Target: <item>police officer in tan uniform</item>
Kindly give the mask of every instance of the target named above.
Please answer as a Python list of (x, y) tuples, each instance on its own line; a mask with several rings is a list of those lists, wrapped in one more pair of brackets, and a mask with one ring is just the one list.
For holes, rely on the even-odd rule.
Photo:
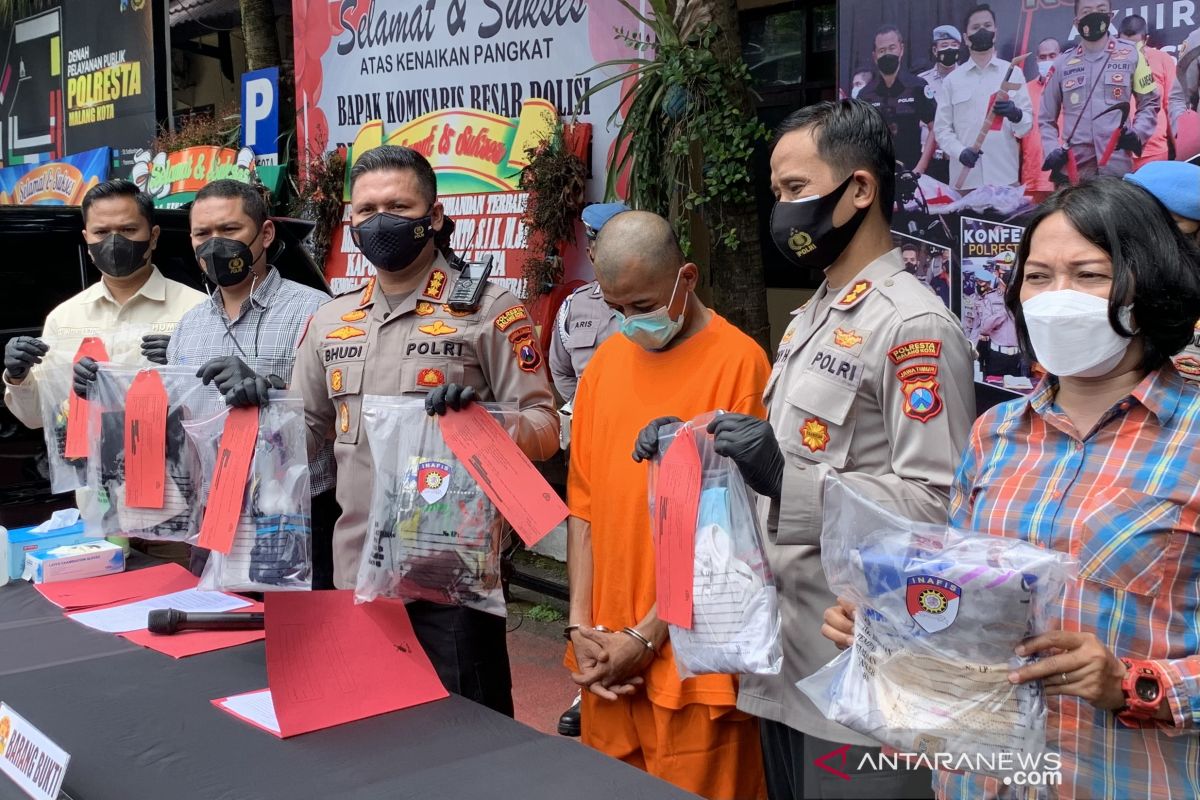
[(837, 656), (837, 649), (820, 635), (824, 610), (835, 603), (820, 564), (824, 476), (837, 473), (857, 491), (907, 518), (945, 523), (950, 486), (975, 412), (971, 349), (958, 324), (940, 300), (905, 269), (889, 232), (895, 176), (892, 144), (884, 120), (867, 103), (851, 100), (819, 103), (795, 112), (781, 124), (771, 156), (772, 187), (779, 199), (771, 216), (772, 237), (787, 259), (797, 267), (822, 269), (827, 279), (787, 327), (764, 397), (770, 421), (725, 414), (710, 425), (718, 452), (731, 457), (760, 497), (769, 560), (780, 588), (785, 657), (780, 675), (741, 677), (738, 708), (762, 718), (762, 744), (771, 799), (844, 796), (845, 787), (825, 782), (814, 760), (847, 744), (847, 755), (835, 763), (850, 776), (855, 797), (931, 797), (928, 771), (857, 771), (863, 755), (877, 744), (825, 718), (794, 685)]
[[(1156, 132), (1158, 115), (1163, 100), (1149, 65), (1134, 43), (1109, 35), (1112, 16), (1109, 0), (1075, 0), (1076, 25), (1083, 42), (1059, 55), (1043, 88), (1038, 123), (1045, 156), (1042, 168), (1050, 171), (1057, 186), (1066, 182), (1068, 161), (1073, 155), (1080, 180), (1095, 174), (1122, 176), (1133, 169), (1133, 155), (1140, 155), (1144, 145)], [(1125, 102), (1133, 109), (1123, 128), (1121, 111), (1104, 112)], [(1119, 138), (1106, 166), (1100, 166), (1099, 162), (1114, 135)]]
[[(561, 305), (555, 317), (555, 334), (551, 339), (549, 358), (550, 369), (555, 388), (563, 400), (568, 403), (573, 400), (579, 378), (595, 350), (606, 339), (619, 330), (617, 315), (606, 303), (598, 281), (593, 281), (575, 290)], [(622, 203), (591, 204), (582, 211), (589, 261), (591, 261), (596, 238), (605, 223), (615, 216), (630, 209)]]
[[(334, 584), (341, 589), (354, 586), (365, 536), (372, 489), (373, 463), (360, 415), (363, 395), (425, 394), (429, 413), (446, 413), (474, 400), (516, 403), (521, 413), (515, 442), (535, 462), (557, 450), (558, 427), (551, 391), (528, 311), (516, 298), (495, 284), (486, 283), (472, 311), (453, 310), (446, 302), (460, 274), (435, 247), (434, 237), (445, 221), (432, 168), (420, 154), (406, 147), (384, 146), (363, 153), (351, 171), (352, 235), (366, 258), (377, 268), (377, 275), (362, 290), (335, 298), (315, 313), (297, 354), (292, 388), (304, 398), (310, 453), (328, 438), (334, 439), (337, 470), (337, 497), (343, 512), (334, 529)], [(512, 716), (513, 710), (504, 618), (473, 609), (419, 601), (408, 605), (415, 631), (447, 689)]]

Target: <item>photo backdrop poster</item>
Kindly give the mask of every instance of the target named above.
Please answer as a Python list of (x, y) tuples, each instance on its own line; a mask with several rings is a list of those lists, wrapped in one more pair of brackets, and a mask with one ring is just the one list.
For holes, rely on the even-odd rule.
[[(838, 0), (839, 89), (842, 96), (855, 96), (875, 106), (890, 126), (898, 157), (894, 239), (914, 274), (949, 304), (980, 353), (975, 369), (981, 408), (1029, 390), (1036, 381), (1031, 365), (1016, 355), (1012, 321), (1003, 308), (1003, 292), (1011, 277), (1017, 247), (1031, 212), (1057, 187), (1096, 173), (1122, 175), (1147, 162), (1174, 156), (1168, 143), (1169, 93), (1175, 79), (1175, 56), (1184, 40), (1200, 27), (1200, 15), (1194, 0), (1171, 0), (1155, 3), (1111, 4), (1112, 20), (1099, 57), (1089, 56), (1076, 26), (1073, 0), (996, 0), (982, 9), (972, 0)], [(1141, 133), (1141, 155), (1115, 147), (1105, 161), (1105, 149), (1126, 129)], [(1141, 43), (1120, 36), (1122, 28), (1133, 15), (1143, 18), (1149, 39)], [(970, 34), (984, 20), (995, 50), (973, 54)], [(1072, 168), (1042, 170), (1045, 157), (1060, 146), (1071, 153)], [(936, 253), (943, 253), (948, 289), (932, 276)], [(988, 114), (998, 100), (1008, 100), (1022, 113)], [(980, 154), (972, 168), (960, 157), (964, 148)], [(1157, 115), (1150, 95), (1159, 95)]]
[(116, 164), (131, 167), (133, 153), (153, 140), (156, 129), (156, 99), (153, 0), (60, 0), (38, 14), (13, 20), (9, 27), (0, 29), (0, 159), (4, 166), (37, 163), (103, 147), (111, 148)]
[[(596, 64), (629, 54), (616, 29), (641, 32), (641, 22), (617, 1), (561, 0), (533, 3), (480, 0), (293, 0), (297, 81), (298, 138), (310, 154), (352, 144), (355, 154), (386, 142), (413, 146), (432, 160), (439, 179), (439, 195), (458, 224), (451, 244), (468, 259), (490, 254), (497, 259), (492, 279), (521, 294), (526, 231), (520, 221), (528, 198), (515, 186), (528, 147), (548, 115), (592, 124), (587, 200), (602, 200), (606, 165), (617, 128), (608, 124), (629, 81), (619, 81), (587, 100), (582, 97), (592, 86), (618, 73), (614, 68), (587, 72)], [(373, 272), (344, 233), (336, 236), (325, 274), (335, 291), (344, 291), (366, 280)], [(591, 274), (578, 248), (568, 254), (567, 275)], [(634, 7), (646, 11), (646, 0), (633, 0)]]

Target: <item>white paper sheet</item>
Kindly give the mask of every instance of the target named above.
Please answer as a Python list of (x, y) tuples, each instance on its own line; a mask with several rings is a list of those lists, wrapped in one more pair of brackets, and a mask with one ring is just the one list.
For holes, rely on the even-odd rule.
[(264, 689), (225, 698), (216, 702), (218, 706), (249, 723), (265, 729), (279, 736), (281, 731), (274, 707), (270, 689)]
[(69, 614), (70, 618), (86, 626), (108, 633), (122, 633), (147, 628), (147, 617), (150, 610), (171, 608), (184, 611), (207, 612), (218, 612), (229, 611), (251, 605), (249, 600), (219, 592), (211, 592), (189, 589), (182, 591), (108, 608)]

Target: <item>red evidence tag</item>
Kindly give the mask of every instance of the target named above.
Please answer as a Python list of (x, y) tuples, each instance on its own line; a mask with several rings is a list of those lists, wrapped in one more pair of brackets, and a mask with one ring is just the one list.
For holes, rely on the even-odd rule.
[(656, 556), (656, 574), (657, 615), (660, 619), (686, 629), (692, 629), (693, 601), (693, 572), (695, 556), (695, 533), (701, 489), (701, 460), (690, 428), (686, 427), (674, 440), (662, 458), (655, 489), (654, 517), (652, 523)]
[(259, 407), (231, 409), (225, 423), (198, 541), (198, 546), (226, 554), (230, 552), (247, 489), (248, 474), (257, 438), (259, 423)]
[[(64, 457), (68, 459), (87, 458), (89, 448), (88, 425), (88, 402), (77, 395), (73, 389), (69, 392), (67, 425), (64, 447)], [(98, 362), (108, 360), (108, 354), (102, 341), (97, 337), (86, 337), (82, 341), (75, 355), (72, 363), (78, 363), (83, 357), (89, 357)]]
[(447, 445), (526, 544), (531, 546), (551, 531), (569, 515), (567, 507), (509, 435), (482, 406), (471, 404), (459, 411), (451, 411), (440, 418), (440, 428)]
[(158, 370), (149, 369), (141, 371), (136, 375), (126, 396), (125, 437), (126, 505), (135, 508), (161, 509), (164, 504), (166, 473), (166, 425), (168, 410), (168, 397)]

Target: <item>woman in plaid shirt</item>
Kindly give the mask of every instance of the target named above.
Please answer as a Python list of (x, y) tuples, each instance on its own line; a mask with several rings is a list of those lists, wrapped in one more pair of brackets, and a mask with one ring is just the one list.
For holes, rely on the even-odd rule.
[[(1189, 342), (1194, 320), (1200, 316), (1200, 250), (1178, 231), (1166, 209), (1146, 191), (1114, 178), (1101, 178), (1057, 192), (1034, 214), (1020, 246), (1016, 276), (1006, 295), (1025, 349), (1049, 373), (1031, 395), (995, 407), (976, 420), (951, 496), (950, 523), (955, 527), (1014, 537), (1068, 553), (1079, 561), (1079, 574), (1047, 632), (1027, 640), (1017, 654), (1041, 657), (1009, 675), (1013, 683), (1042, 680), (1049, 708), (1048, 745), (1062, 755), (1061, 784), (1048, 792), (1062, 798), (1200, 798), (1200, 391), (1176, 372), (1169, 359)], [(939, 798), (1037, 797), (1037, 788), (1001, 785), (995, 778), (942, 772), (934, 780)], [(825, 635), (844, 646), (854, 626), (849, 611), (827, 610)]]

